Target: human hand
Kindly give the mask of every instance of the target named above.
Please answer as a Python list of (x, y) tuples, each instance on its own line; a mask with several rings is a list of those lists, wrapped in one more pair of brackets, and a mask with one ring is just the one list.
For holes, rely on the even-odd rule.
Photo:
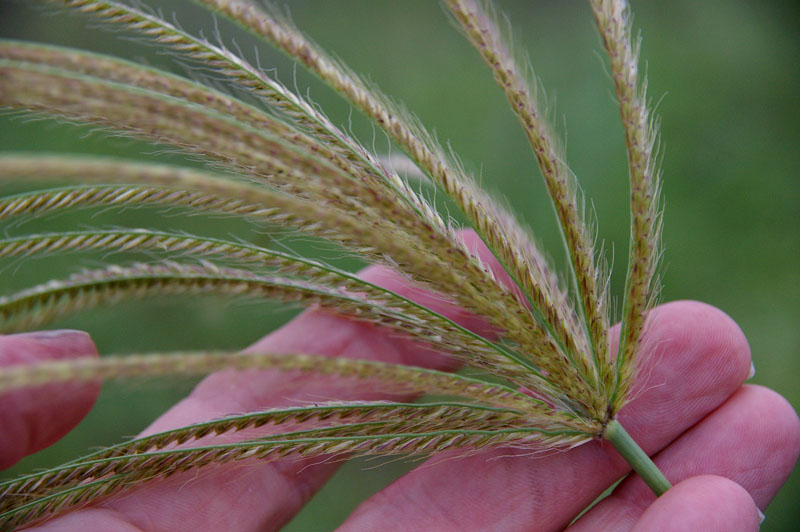
[[(619, 414), (622, 423), (676, 486), (657, 500), (638, 477), (631, 477), (567, 530), (725, 531), (758, 529), (757, 507), (764, 508), (792, 470), (800, 448), (800, 424), (792, 408), (777, 394), (759, 386), (741, 386), (750, 371), (750, 351), (740, 329), (724, 313), (701, 303), (682, 302), (663, 305), (650, 314), (649, 343), (657, 347), (643, 355), (643, 378), (636, 398)], [(516, 449), (498, 449), (458, 459), (433, 458), (439, 463), (413, 471), (363, 503), (341, 527), (342, 531), (470, 531), (562, 530), (609, 485), (629, 469), (607, 442), (593, 441), (570, 451), (537, 457)], [(39, 525), (36, 531), (79, 530), (112, 532), (233, 531), (278, 530), (332, 474), (338, 466), (311, 458), (206, 467), (199, 473), (180, 474)], [(348, 400), (381, 399), (380, 392), (360, 390), (328, 378), (297, 377), (275, 372), (220, 372), (205, 379), (193, 392), (144, 431), (152, 433), (237, 412), (329, 399)], [(371, 359), (453, 370), (454, 362), (406, 340), (387, 337), (377, 328), (319, 312), (307, 312), (250, 348), (262, 352), (305, 352)], [(89, 409), (97, 390), (96, 386), (66, 389), (54, 386), (17, 392), (1, 397), (0, 459), (5, 465), (56, 440)], [(94, 352), (87, 336), (77, 333), (60, 335), (33, 333), (0, 337), (0, 365)], [(372, 269), (364, 275), (427, 304), (470, 327), (481, 329), (481, 321), (407, 285), (385, 269)]]

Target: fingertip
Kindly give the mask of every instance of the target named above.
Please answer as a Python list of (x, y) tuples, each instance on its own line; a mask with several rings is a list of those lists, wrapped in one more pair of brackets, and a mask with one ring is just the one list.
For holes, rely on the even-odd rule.
[(760, 385), (746, 384), (737, 391), (735, 399), (740, 402), (753, 412), (751, 417), (760, 421), (773, 432), (777, 431), (774, 437), (787, 443), (787, 446), (800, 451), (800, 418), (792, 405), (784, 397), (774, 390)]
[(0, 366), (6, 366), (16, 364), (28, 364), (46, 360), (54, 360), (82, 356), (97, 356), (97, 350), (89, 334), (83, 331), (70, 329), (60, 329), (28, 332), (6, 335), (0, 335)]
[(663, 342), (673, 351), (691, 352), (699, 355), (706, 363), (706, 372), (719, 374), (721, 371), (739, 384), (745, 381), (750, 373), (752, 363), (750, 347), (746, 337), (736, 322), (725, 312), (711, 305), (699, 301), (683, 300), (665, 304), (657, 308), (649, 320), (657, 331), (658, 341)]
[(740, 480), (749, 489), (752, 496), (761, 508), (765, 508), (774, 497), (793, 470), (800, 454), (800, 418), (792, 405), (782, 396), (773, 390), (762, 386), (748, 384), (740, 388), (732, 399), (731, 404), (736, 410), (737, 419), (749, 420), (738, 429), (740, 433), (751, 431), (750, 441), (758, 442), (758, 469), (758, 475), (754, 475), (752, 469), (749, 476), (753, 481), (752, 487)]
[[(0, 396), (0, 410), (3, 414), (0, 418), (0, 469), (11, 466), (25, 456), (47, 447), (65, 435), (89, 412), (97, 397), (100, 387), (99, 381), (79, 384), (54, 384), (13, 391)], [(0, 336), (0, 367), (21, 364), (31, 364), (42, 361), (92, 356), (97, 356), (96, 348), (88, 333), (74, 330), (53, 330)]]
[[(654, 451), (727, 400), (746, 381), (751, 365), (750, 349), (744, 334), (735, 322), (721, 310), (704, 303), (693, 301), (676, 301), (652, 309), (648, 317), (646, 334), (640, 351), (638, 374), (634, 387), (633, 400), (619, 413), (623, 423), (633, 435), (644, 438), (646, 449)], [(651, 447), (649, 440), (658, 444)]]
[(745, 532), (758, 530), (763, 516), (753, 500), (745, 489), (727, 478), (711, 475), (703, 475), (687, 479), (677, 484), (654, 502), (643, 514), (631, 532), (676, 532), (688, 530), (702, 530), (708, 532), (727, 532), (733, 530)]

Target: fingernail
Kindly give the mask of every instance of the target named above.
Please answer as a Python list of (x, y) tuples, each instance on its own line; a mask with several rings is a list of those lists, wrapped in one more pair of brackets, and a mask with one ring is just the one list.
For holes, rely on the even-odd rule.
[(759, 520), (759, 524), (761, 524), (763, 523), (765, 519), (765, 515), (761, 510), (757, 508), (757, 513)]
[(750, 370), (748, 375), (747, 380), (749, 380), (753, 378), (756, 374), (756, 370), (754, 365), (752, 361), (751, 363)]
[(60, 329), (58, 330), (54, 330), (38, 331), (26, 333), (19, 333), (17, 336), (38, 342), (63, 341), (70, 339), (75, 340), (88, 338), (89, 334), (81, 330), (65, 329)]

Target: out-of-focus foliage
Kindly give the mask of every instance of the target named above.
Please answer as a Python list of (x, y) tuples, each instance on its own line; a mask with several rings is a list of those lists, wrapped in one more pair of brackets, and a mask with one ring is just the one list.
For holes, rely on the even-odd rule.
[[(772, 387), (800, 408), (800, 326), (800, 152), (795, 148), (800, 131), (799, 7), (794, 2), (732, 0), (723, 4), (682, 0), (671, 2), (634, 2), (636, 25), (645, 35), (642, 56), (647, 62), (651, 98), (660, 98), (665, 207), (663, 300), (699, 299), (720, 307), (738, 322), (750, 340), (757, 373), (754, 383)], [(546, 249), (558, 249), (558, 236), (530, 148), (489, 73), (437, 4), (426, 0), (397, 2), (303, 0), (292, 3), (292, 16), (301, 28), (360, 72), (367, 73), (384, 91), (404, 101), (443, 140), (449, 140), (467, 167), (480, 171), (484, 186), (502, 195), (524, 217)], [(520, 50), (527, 50), (545, 86), (562, 134), (568, 133), (567, 156), (598, 216), (600, 239), (617, 244), (617, 257), (625, 257), (628, 227), (627, 178), (624, 142), (610, 83), (598, 54), (601, 48), (587, 2), (497, 2), (513, 21)], [(291, 316), (290, 312), (255, 304), (233, 305), (204, 298), (200, 303), (133, 303), (60, 321), (57, 326), (90, 330), (102, 352), (244, 346)], [(191, 387), (157, 383), (106, 388), (98, 406), (76, 432), (53, 448), (21, 463), (16, 471), (62, 462), (95, 445), (112, 443), (139, 430)], [(100, 31), (85, 31), (86, 20), (61, 14), (45, 18), (22, 2), (0, 2), (0, 36), (51, 42), (131, 57), (131, 50), (148, 62), (163, 65), (170, 61), (148, 48)], [(0, 150), (25, 149), (152, 156), (153, 146), (93, 133), (87, 128), (0, 117)], [(336, 526), (362, 498), (389, 482), (404, 465), (385, 465), (370, 471), (373, 462), (348, 465), (286, 530), (322, 530)], [(763, 531), (795, 531), (800, 515), (793, 502), (800, 498), (800, 476), (796, 473), (768, 511)], [(348, 124), (351, 109), (299, 70), (295, 78), (337, 123)], [(149, 227), (171, 227), (172, 219), (155, 210), (98, 214), (95, 225), (121, 223), (119, 215)], [(3, 292), (49, 276), (28, 265), (13, 265), (0, 272)], [(181, 2), (159, 2), (165, 12), (173, 11), (184, 26), (213, 32), (213, 20), (195, 17)], [(279, 76), (290, 84), (295, 73), (290, 61), (264, 48), (258, 53), (262, 66), (276, 66)], [(389, 152), (390, 142), (354, 115), (351, 126), (364, 142)], [(218, 219), (203, 230), (228, 235), (247, 230), (233, 221)], [(613, 294), (621, 294), (625, 266), (618, 259), (612, 279)], [(251, 57), (249, 38), (224, 26), (243, 49)], [(64, 217), (47, 220), (50, 228), (64, 224)], [(67, 267), (74, 258), (66, 256), (58, 267)], [(267, 233), (255, 237), (268, 241), (275, 236)]]

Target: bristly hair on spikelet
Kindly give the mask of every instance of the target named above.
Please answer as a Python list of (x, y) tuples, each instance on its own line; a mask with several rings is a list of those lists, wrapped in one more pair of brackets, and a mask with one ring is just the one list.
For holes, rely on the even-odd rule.
[[(61, 47), (8, 40), (0, 40), (0, 107), (94, 125), (192, 154), (207, 162), (207, 169), (94, 157), (10, 153), (0, 154), (0, 179), (47, 183), (60, 180), (74, 184), (0, 198), (0, 221), (86, 207), (175, 206), (274, 224), (335, 242), (373, 263), (387, 265), (488, 323), (494, 336), (482, 336), (419, 303), (320, 261), (235, 240), (131, 227), (24, 234), (0, 239), (0, 258), (25, 258), (91, 250), (147, 252), (152, 260), (88, 270), (0, 297), (0, 326), (4, 332), (39, 327), (56, 318), (96, 306), (158, 295), (216, 293), (231, 296), (280, 299), (344, 315), (420, 342), (494, 378), (489, 381), (419, 368), (304, 353), (184, 352), (82, 358), (1, 369), (0, 391), (58, 382), (206, 373), (222, 369), (268, 369), (351, 379), (407, 394), (445, 397), (441, 401), (418, 403), (369, 402), (329, 403), (235, 415), (127, 441), (58, 467), (0, 483), (0, 529), (9, 530), (103, 498), (148, 480), (247, 457), (271, 460), (287, 456), (426, 455), (447, 449), (475, 450), (491, 446), (514, 446), (534, 450), (567, 449), (600, 437), (611, 441), (658, 495), (670, 485), (615, 419), (630, 397), (647, 311), (653, 304), (659, 245), (659, 175), (654, 156), (656, 128), (637, 69), (638, 44), (632, 41), (629, 9), (623, 0), (590, 0), (607, 55), (624, 128), (630, 171), (630, 246), (618, 352), (610, 352), (607, 342), (611, 320), (607, 276), (583, 211), (581, 194), (537, 97), (537, 81), (516, 57), (491, 8), (480, 0), (444, 0), (453, 18), (493, 74), (528, 138), (553, 205), (569, 259), (569, 283), (564, 287), (528, 232), (463, 169), (410, 114), (304, 36), (280, 10), (241, 0), (193, 0), (200, 6), (235, 23), (306, 68), (373, 121), (464, 214), (511, 279), (506, 283), (468, 249), (454, 225), (399, 175), (304, 98), (223, 45), (192, 34), (135, 2), (88, 0), (48, 0), (50, 4), (81, 13), (107, 27), (127, 30), (255, 98), (247, 101), (198, 82), (118, 58)], [(210, 437), (270, 426), (260, 437), (216, 440)]]

